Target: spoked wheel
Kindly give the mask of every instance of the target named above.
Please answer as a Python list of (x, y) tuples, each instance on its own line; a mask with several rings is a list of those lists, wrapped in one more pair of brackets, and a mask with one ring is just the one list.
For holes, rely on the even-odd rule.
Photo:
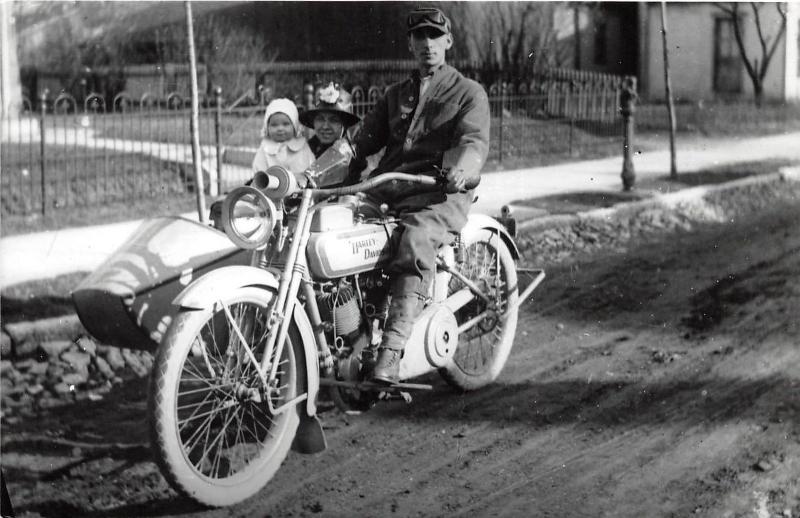
[[(512, 255), (498, 234), (482, 228), (466, 237), (463, 244), (465, 261), (460, 266), (460, 271), (483, 291), (494, 303), (497, 310), (458, 336), (458, 345), (451, 363), (439, 372), (448, 383), (462, 390), (472, 390), (483, 386), (496, 379), (505, 364), (512, 346), (516, 330), (518, 309), (506, 310), (518, 300), (517, 275), (516, 268)], [(477, 297), (456, 312), (455, 316), (459, 327), (487, 310), (487, 304)], [(448, 290), (450, 294), (464, 288), (464, 284), (453, 276)]]
[[(267, 331), (267, 309), (275, 294), (259, 288), (241, 288), (205, 310), (180, 312), (171, 325), (157, 352), (150, 387), (148, 406), (150, 433), (158, 464), (164, 476), (177, 491), (202, 504), (212, 506), (230, 505), (254, 494), (271, 479), (288, 453), (299, 422), (297, 404), (276, 415), (269, 410), (267, 397), (275, 410), (302, 392), (303, 367), (294, 348), (300, 344), (296, 332), (290, 331), (279, 362), (279, 374), (275, 382), (265, 389), (252, 360), (260, 362), (264, 356)], [(241, 338), (250, 346), (252, 358)]]

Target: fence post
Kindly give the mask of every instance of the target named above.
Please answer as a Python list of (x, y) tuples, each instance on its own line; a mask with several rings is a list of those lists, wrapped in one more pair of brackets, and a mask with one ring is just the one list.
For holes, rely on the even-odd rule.
[(314, 108), (315, 102), (315, 85), (307, 81), (303, 86), (303, 94), (302, 103), (304, 110), (310, 110)]
[(574, 118), (571, 113), (569, 116), (569, 130), (568, 149), (568, 153), (571, 158), (573, 154), (573, 144), (574, 122)]
[(501, 96), (500, 94), (500, 111), (499, 118), (500, 116), (499, 139), (499, 164), (502, 168), (503, 162), (503, 148), (504, 140), (503, 136), (504, 130), (504, 109), (506, 98), (505, 100), (506, 91), (505, 84), (501, 82), (500, 87)]
[(215, 104), (216, 108), (215, 113), (215, 135), (216, 157), (217, 183), (217, 194), (221, 195), (223, 191), (222, 188), (223, 184), (222, 175), (222, 149), (220, 136), (221, 114), (221, 97), (222, 91), (221, 87), (217, 86), (214, 91), (215, 97)]
[(40, 137), (40, 157), (41, 199), (42, 197), (41, 209), (42, 217), (46, 216), (47, 210), (46, 187), (46, 156), (45, 133), (45, 125), (46, 105), (48, 90), (46, 89), (41, 93), (40, 100), (40, 115), (39, 119)]
[(633, 188), (635, 181), (635, 173), (632, 158), (631, 148), (633, 144), (634, 122), (635, 103), (637, 99), (636, 86), (636, 78), (630, 77), (626, 79), (622, 89), (620, 100), (620, 109), (623, 120), (624, 131), (623, 134), (623, 165), (621, 175), (624, 191), (629, 191)]

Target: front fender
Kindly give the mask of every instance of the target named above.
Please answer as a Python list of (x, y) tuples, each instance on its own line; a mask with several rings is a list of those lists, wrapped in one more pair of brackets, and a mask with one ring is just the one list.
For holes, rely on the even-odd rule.
[(197, 279), (188, 286), (173, 300), (173, 304), (185, 309), (201, 309), (207, 307), (231, 292), (243, 287), (262, 287), (277, 290), (279, 282), (273, 273), (256, 267), (237, 265), (216, 269)]
[(462, 231), (462, 235), (467, 235), (471, 232), (483, 229), (489, 229), (497, 232), (509, 249), (515, 262), (521, 258), (520, 252), (514, 240), (502, 224), (490, 216), (483, 214), (469, 214), (467, 223)]
[[(259, 268), (248, 266), (229, 266), (214, 270), (194, 281), (174, 299), (173, 304), (185, 310), (198, 310), (212, 305), (229, 293), (244, 287), (259, 287), (277, 291), (279, 282), (274, 273)], [(299, 302), (294, 305), (293, 319), (301, 338), (307, 375), (308, 395), (306, 410), (309, 416), (316, 415), (316, 400), (319, 389), (319, 369), (316, 339), (310, 321)]]

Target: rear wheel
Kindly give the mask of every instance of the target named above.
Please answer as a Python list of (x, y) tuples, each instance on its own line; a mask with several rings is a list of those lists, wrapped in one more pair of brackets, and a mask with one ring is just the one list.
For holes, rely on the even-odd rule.
[[(494, 313), (459, 335), (457, 348), (450, 364), (439, 371), (443, 377), (450, 385), (463, 390), (472, 390), (486, 385), (496, 379), (505, 364), (513, 344), (517, 323), (518, 309), (505, 310), (515, 304), (518, 298), (516, 265), (508, 248), (497, 232), (482, 229), (463, 237), (464, 261), (460, 266), (460, 271), (475, 284), (494, 302), (499, 313), (506, 313), (501, 317)], [(485, 302), (477, 297), (456, 312), (455, 316), (459, 326), (484, 312), (488, 306)], [(464, 284), (454, 277), (450, 280), (449, 293), (453, 293), (464, 288)]]
[(302, 392), (303, 366), (295, 349), (300, 343), (295, 331), (290, 332), (280, 358), (278, 375), (274, 384), (265, 390), (250, 356), (240, 338), (240, 333), (249, 345), (256, 361), (260, 362), (264, 354), (267, 332), (267, 312), (274, 296), (272, 292), (257, 288), (241, 288), (205, 310), (180, 312), (171, 325), (157, 352), (150, 387), (148, 411), (151, 438), (158, 463), (164, 476), (177, 491), (204, 505), (223, 506), (238, 502), (256, 493), (272, 478), (289, 451), (299, 422), (297, 404), (276, 415), (269, 410), (267, 397), (276, 409)]

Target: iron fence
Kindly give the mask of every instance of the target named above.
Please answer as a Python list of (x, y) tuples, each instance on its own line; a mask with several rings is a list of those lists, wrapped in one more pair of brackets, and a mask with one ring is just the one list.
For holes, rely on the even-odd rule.
[[(146, 198), (194, 194), (194, 178), (188, 100), (176, 93), (158, 97), (146, 93), (134, 98), (123, 92), (107, 103), (101, 95), (89, 94), (82, 103), (65, 93), (51, 100), (44, 96), (35, 103), (27, 102), (22, 117), (2, 119), (0, 194), (3, 215), (21, 215), (73, 207), (88, 207), (116, 202), (131, 202)], [(619, 86), (610, 81), (555, 81), (547, 82), (497, 83), (488, 88), (492, 116), (489, 160), (496, 166), (520, 166), (555, 161), (564, 157), (619, 153), (621, 149), (623, 126), (619, 111)], [(218, 88), (215, 100), (201, 109), (199, 123), (202, 167), (208, 194), (219, 194), (249, 178), (251, 161), (258, 143), (267, 96), (262, 95), (243, 103), (241, 98), (225, 107)], [(353, 87), (354, 111), (362, 117), (384, 92), (384, 86)], [(314, 102), (313, 88), (305, 98), (300, 94), (301, 110)]]

